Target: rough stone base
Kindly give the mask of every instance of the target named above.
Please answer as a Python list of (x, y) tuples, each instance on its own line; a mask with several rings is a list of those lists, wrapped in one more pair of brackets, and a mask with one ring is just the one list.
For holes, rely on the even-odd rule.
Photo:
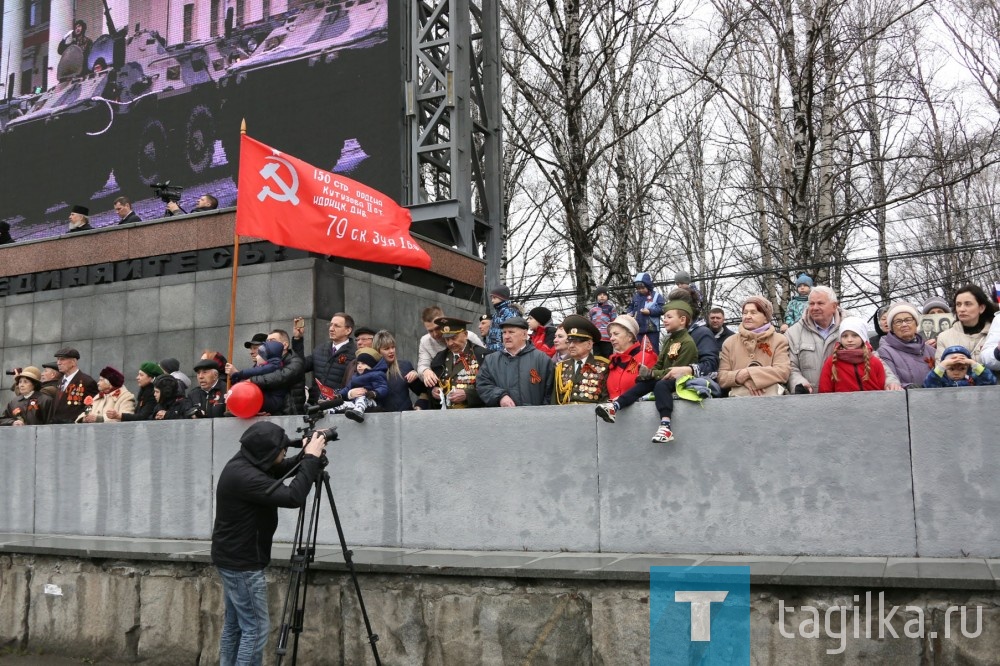
[[(576, 666), (649, 663), (649, 590), (644, 583), (597, 580), (539, 580), (467, 576), (364, 574), (360, 581), (383, 663), (396, 665), (563, 664)], [(215, 569), (205, 564), (99, 560), (14, 555), (0, 557), (0, 648), (94, 660), (110, 660), (157, 665), (216, 664), (222, 611), (221, 588)], [(820, 587), (758, 586), (752, 587), (751, 638), (753, 663), (798, 666), (853, 663), (904, 664), (990, 664), (1000, 652), (1000, 593), (893, 589), (885, 591), (883, 607), (899, 606), (879, 638), (878, 590), (873, 590), (871, 630), (866, 625), (865, 590)], [(298, 663), (322, 666), (373, 663), (353, 585), (345, 574), (318, 570), (307, 589), (304, 629), (298, 646)], [(289, 572), (281, 566), (268, 571), (272, 631), (264, 662), (273, 665)], [(831, 614), (827, 636), (825, 614), (830, 605), (859, 608)], [(963, 628), (961, 614), (946, 609), (964, 604), (968, 609)], [(820, 624), (814, 625), (803, 605), (816, 608)], [(814, 630), (825, 637), (809, 638)]]

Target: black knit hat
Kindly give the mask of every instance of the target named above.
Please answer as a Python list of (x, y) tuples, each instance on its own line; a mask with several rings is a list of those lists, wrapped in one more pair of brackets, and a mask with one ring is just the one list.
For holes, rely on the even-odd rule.
[(598, 285), (595, 290), (594, 295), (595, 298), (602, 293), (610, 298), (609, 291), (607, 287), (603, 285)]
[(545, 326), (551, 321), (551, 311), (543, 306), (539, 306), (530, 310), (528, 314), (537, 321), (540, 325)]

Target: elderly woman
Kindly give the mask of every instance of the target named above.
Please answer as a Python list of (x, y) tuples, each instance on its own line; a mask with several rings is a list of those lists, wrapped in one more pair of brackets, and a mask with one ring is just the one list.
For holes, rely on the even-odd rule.
[(19, 396), (11, 400), (4, 412), (0, 417), (0, 426), (45, 425), (50, 417), (53, 404), (53, 399), (49, 396), (40, 392), (42, 383), (40, 372), (36, 367), (30, 366), (19, 371), (15, 377), (15, 391)]
[(935, 350), (918, 331), (919, 313), (915, 307), (908, 303), (895, 303), (890, 309), (887, 316), (889, 332), (883, 339), (880, 347), (876, 354), (882, 361), (886, 372), (886, 390), (900, 390), (913, 387), (921, 387), (927, 374), (935, 365)]
[(135, 397), (124, 385), (124, 374), (109, 365), (101, 370), (97, 381), (98, 395), (94, 397), (89, 408), (79, 415), (76, 420), (77, 423), (101, 423), (107, 421), (121, 421), (121, 414), (133, 413), (135, 409)]
[(631, 315), (623, 314), (608, 324), (608, 332), (613, 350), (607, 380), (607, 389), (610, 402), (600, 404), (594, 409), (598, 416), (610, 423), (614, 423), (616, 412), (623, 406), (629, 406), (637, 400), (652, 391), (656, 384), (655, 380), (639, 382), (638, 377), (640, 367), (652, 368), (657, 362), (657, 356), (649, 345), (638, 342), (639, 324)]
[(963, 346), (971, 352), (974, 359), (980, 359), (987, 342), (996, 310), (996, 307), (981, 288), (968, 283), (957, 291), (953, 300), (953, 309), (957, 319), (950, 328), (937, 335), (936, 360), (940, 361), (946, 348), (954, 346)]
[(718, 377), (720, 386), (730, 389), (729, 395), (736, 397), (781, 395), (791, 373), (788, 340), (771, 325), (773, 306), (764, 296), (750, 296), (742, 305), (742, 321), (736, 334), (727, 338), (722, 347)]

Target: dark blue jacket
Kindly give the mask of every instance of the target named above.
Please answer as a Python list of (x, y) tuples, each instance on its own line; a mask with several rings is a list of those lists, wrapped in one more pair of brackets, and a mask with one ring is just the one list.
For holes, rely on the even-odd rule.
[(347, 386), (339, 390), (340, 396), (346, 399), (350, 390), (356, 388), (363, 388), (376, 394), (376, 402), (380, 404), (388, 396), (389, 390), (386, 376), (387, 366), (384, 358), (380, 358), (377, 364), (362, 374), (358, 374), (356, 369)]
[(411, 390), (417, 395), (427, 389), (419, 379), (411, 384), (407, 383), (405, 377), (409, 372), (414, 371), (414, 367), (410, 361), (398, 359), (397, 362), (401, 376), (395, 377), (387, 375), (388, 393), (385, 400), (379, 403), (379, 407), (388, 412), (394, 412), (409, 411), (413, 409), (413, 405), (410, 395)]
[[(642, 282), (653, 297), (651, 302), (647, 301), (648, 295), (634, 294), (626, 312), (635, 318), (639, 326), (639, 333), (656, 332), (660, 330), (660, 320), (664, 312), (665, 300), (662, 294), (655, 291), (651, 276), (647, 273), (637, 274), (635, 282)], [(641, 309), (648, 309), (650, 314), (646, 315), (641, 313)]]

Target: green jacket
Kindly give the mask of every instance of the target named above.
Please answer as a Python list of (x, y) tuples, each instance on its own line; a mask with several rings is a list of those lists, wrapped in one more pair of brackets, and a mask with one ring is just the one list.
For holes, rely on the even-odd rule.
[(673, 333), (666, 339), (661, 342), (661, 350), (657, 361), (652, 370), (652, 376), (659, 381), (671, 367), (696, 364), (699, 359), (697, 346), (687, 329), (683, 329)]

